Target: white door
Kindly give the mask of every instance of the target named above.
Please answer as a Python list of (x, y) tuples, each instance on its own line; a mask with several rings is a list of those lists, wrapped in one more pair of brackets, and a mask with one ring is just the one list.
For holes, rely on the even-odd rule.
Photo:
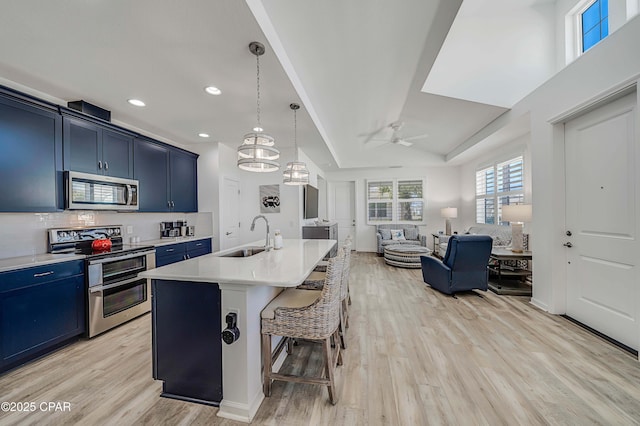
[(349, 234), (352, 238), (352, 249), (356, 250), (355, 243), (355, 201), (354, 197), (355, 191), (354, 182), (336, 182), (334, 185), (333, 197), (334, 219), (338, 224), (338, 233), (339, 245), (342, 245)]
[(640, 328), (638, 324), (638, 314), (640, 301), (638, 223), (639, 208), (638, 159), (639, 152), (636, 132), (636, 92), (612, 102), (565, 123), (566, 201), (566, 236), (567, 272), (567, 315), (612, 338), (634, 349), (639, 349)]
[(221, 250), (239, 245), (239, 228), (240, 224), (239, 220), (239, 206), (240, 198), (239, 181), (226, 177), (223, 180), (223, 188), (220, 206), (222, 222), (221, 225)]

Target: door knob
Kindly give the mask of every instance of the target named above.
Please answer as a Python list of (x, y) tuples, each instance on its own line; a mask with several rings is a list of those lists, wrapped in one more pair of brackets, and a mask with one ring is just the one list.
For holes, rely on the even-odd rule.
[(569, 248), (573, 247), (572, 246), (572, 243), (571, 242), (567, 242), (562, 245)]

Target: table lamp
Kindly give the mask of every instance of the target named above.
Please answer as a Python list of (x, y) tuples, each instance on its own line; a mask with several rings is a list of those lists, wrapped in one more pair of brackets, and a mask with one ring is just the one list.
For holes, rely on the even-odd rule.
[(457, 208), (453, 207), (447, 207), (441, 209), (441, 217), (445, 218), (446, 219), (445, 226), (446, 226), (445, 233), (447, 235), (451, 235), (451, 220), (449, 219), (456, 218), (457, 218)]
[(510, 221), (512, 230), (512, 251), (516, 253), (523, 253), (523, 222), (531, 222), (532, 218), (532, 204), (515, 204), (513, 205), (506, 205), (502, 206), (502, 221)]

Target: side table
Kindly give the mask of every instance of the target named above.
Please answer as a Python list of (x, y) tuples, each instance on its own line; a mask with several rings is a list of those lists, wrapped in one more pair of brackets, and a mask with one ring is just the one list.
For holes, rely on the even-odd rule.
[(497, 294), (506, 295), (517, 295), (532, 296), (532, 289), (530, 285), (526, 283), (526, 278), (532, 275), (532, 270), (506, 265), (507, 261), (532, 261), (532, 251), (526, 251), (519, 253), (513, 252), (509, 249), (501, 248), (495, 248), (491, 251), (489, 266), (489, 272), (497, 275), (497, 282), (489, 281), (488, 288)]
[(442, 257), (439, 252), (440, 238), (445, 234), (437, 233), (432, 233), (433, 243), (433, 247), (432, 256), (442, 259)]

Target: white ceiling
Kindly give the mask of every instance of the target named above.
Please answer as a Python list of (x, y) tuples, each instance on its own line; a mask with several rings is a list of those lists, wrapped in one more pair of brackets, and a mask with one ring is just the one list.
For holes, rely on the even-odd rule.
[(553, 75), (555, 68), (555, 29), (554, 24), (555, 2), (548, 0), (466, 0), (462, 4), (441, 51), (422, 88), (424, 92), (509, 108)]
[[(65, 101), (82, 99), (112, 111), (113, 121), (133, 126), (152, 136), (182, 144), (209, 143), (196, 136), (200, 132), (210, 133), (210, 141), (219, 141), (235, 148), (255, 124), (256, 94), (256, 62), (247, 45), (257, 39), (268, 49), (261, 62), (262, 125), (281, 149), (293, 147), (293, 116), (288, 104), (300, 101), (303, 107), (298, 113), (298, 144), (317, 165), (326, 170), (359, 167), (418, 166), (445, 164), (444, 157), (507, 109), (501, 107), (422, 92), (422, 88), (454, 20), (462, 0), (406, 0), (390, 2), (383, 0), (297, 0), (191, 0), (184, 2), (164, 0), (1, 0), (0, 27), (0, 78)], [(391, 137), (391, 129), (375, 132), (398, 120), (403, 121), (402, 136), (407, 137), (429, 133), (427, 138), (414, 140), (411, 147), (376, 142), (365, 144), (365, 139)], [(208, 96), (202, 89), (211, 84), (222, 89), (222, 96)], [(125, 100), (138, 97), (146, 102), (146, 108), (135, 108)]]

